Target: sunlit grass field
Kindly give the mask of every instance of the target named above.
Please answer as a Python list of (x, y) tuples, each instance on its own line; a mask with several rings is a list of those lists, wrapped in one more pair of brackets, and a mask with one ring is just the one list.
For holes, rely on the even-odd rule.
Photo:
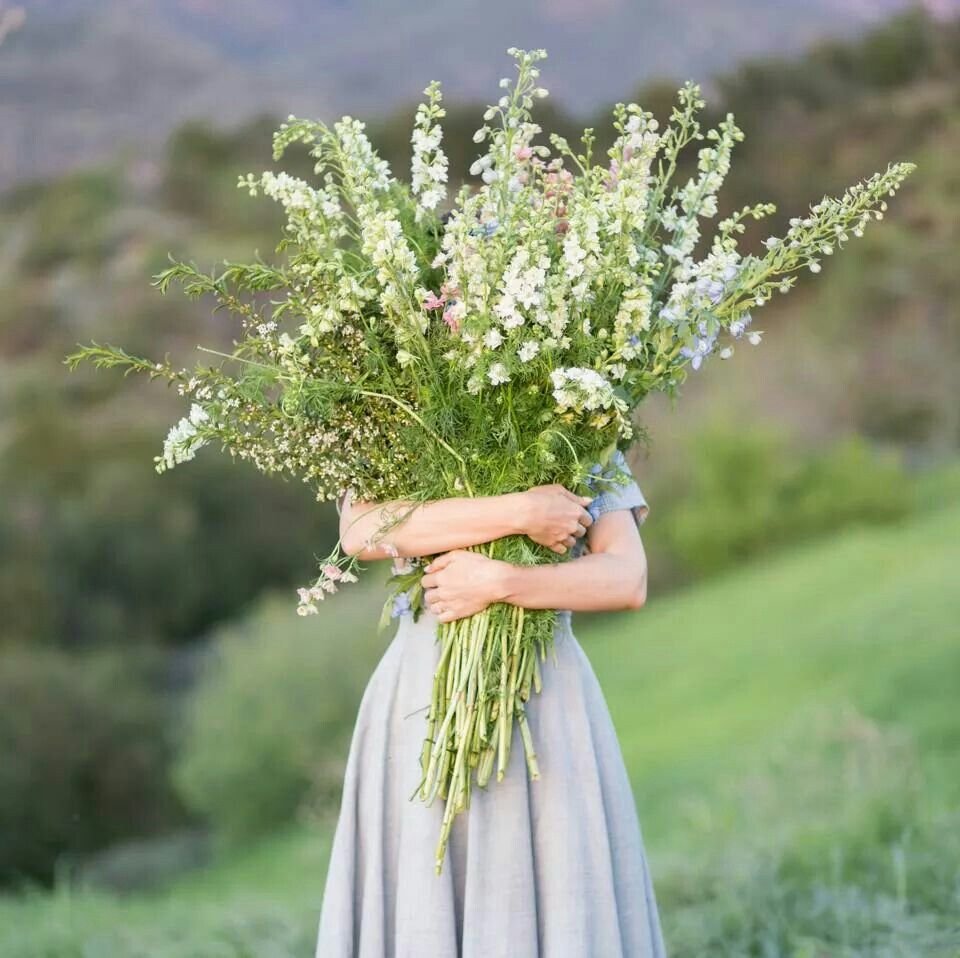
[[(577, 630), (605, 690), (634, 784), (671, 956), (748, 956), (810, 958), (960, 956), (960, 506), (951, 506), (881, 529), (855, 529), (743, 568), (681, 594), (651, 599), (643, 613), (580, 622)], [(163, 891), (118, 899), (99, 892), (68, 889), (0, 900), (1, 958), (148, 958), (219, 958), (312, 955), (330, 830), (301, 824), (255, 848), (224, 855), (217, 865), (186, 877)]]

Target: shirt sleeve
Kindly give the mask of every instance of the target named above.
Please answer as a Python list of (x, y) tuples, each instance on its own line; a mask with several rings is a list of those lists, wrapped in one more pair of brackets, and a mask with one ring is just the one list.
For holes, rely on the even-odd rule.
[[(591, 484), (596, 496), (587, 508), (591, 516), (595, 521), (605, 513), (623, 509), (630, 509), (638, 528), (644, 523), (649, 512), (649, 506), (633, 475), (622, 451), (616, 450), (612, 456), (606, 469), (597, 471)], [(616, 480), (618, 472), (626, 474), (627, 482), (623, 483)]]

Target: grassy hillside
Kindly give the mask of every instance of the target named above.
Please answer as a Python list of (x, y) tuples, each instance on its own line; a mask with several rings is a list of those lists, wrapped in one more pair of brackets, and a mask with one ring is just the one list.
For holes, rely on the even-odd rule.
[(718, 771), (742, 764), (752, 751), (780, 737), (799, 708), (852, 705), (879, 722), (899, 725), (916, 738), (929, 774), (941, 776), (960, 793), (960, 717), (955, 706), (960, 692), (960, 597), (953, 586), (960, 549), (960, 508), (883, 530), (851, 531), (838, 538), (713, 581), (682, 596), (651, 603), (641, 620), (613, 620), (585, 632), (588, 651), (605, 687), (637, 793), (650, 814), (668, 819), (650, 821), (654, 833), (669, 832), (677, 788), (690, 792), (708, 786)]
[[(713, 956), (952, 956), (960, 954), (960, 833), (955, 808), (960, 789), (960, 625), (960, 594), (954, 583), (960, 550), (960, 505), (884, 529), (852, 530), (662, 600), (653, 599), (644, 613), (583, 623), (577, 630), (603, 684), (634, 783), (672, 952), (678, 958)], [(328, 832), (323, 826), (298, 829), (190, 877), (160, 894), (115, 900), (99, 893), (68, 891), (0, 902), (0, 952), (4, 958), (278, 956), (309, 953), (322, 888)]]

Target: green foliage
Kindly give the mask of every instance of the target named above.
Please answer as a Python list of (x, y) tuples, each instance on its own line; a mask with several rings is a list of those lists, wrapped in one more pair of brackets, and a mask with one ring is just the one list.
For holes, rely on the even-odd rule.
[(793, 448), (781, 434), (763, 430), (749, 431), (720, 425), (707, 428), (691, 437), (681, 473), (674, 476), (654, 498), (659, 501), (663, 522), (651, 523), (649, 535), (656, 554), (686, 578), (711, 574), (784, 546), (852, 524), (889, 522), (904, 516), (914, 505), (911, 484), (896, 456), (880, 454), (859, 438), (848, 438), (822, 450), (807, 451)]
[[(942, 806), (924, 807), (915, 743), (898, 731), (877, 724), (850, 708), (801, 713), (775, 746), (742, 775), (721, 782), (707, 801), (691, 797), (677, 810), (683, 842), (664, 860), (658, 883), (672, 954), (681, 958), (702, 956), (789, 955), (798, 958), (833, 955), (849, 958), (883, 955), (941, 956), (959, 941), (952, 915), (956, 902), (959, 818)], [(734, 837), (732, 842), (717, 843), (718, 834)]]
[(322, 605), (320, 614), (306, 619), (295, 617), (290, 600), (279, 598), (261, 605), (251, 616), (218, 632), (211, 661), (187, 711), (175, 778), (186, 803), (209, 820), (224, 838), (236, 842), (284, 826), (305, 805), (328, 809), (336, 800), (342, 778), (342, 759), (363, 688), (383, 647), (384, 639), (377, 637), (368, 590), (347, 586), (345, 593)]
[(197, 464), (196, 473), (158, 477), (149, 463), (156, 444), (130, 430), (122, 448), (78, 435), (62, 420), (25, 434), (13, 446), (16, 457), (0, 469), (0, 487), (8, 507), (0, 516), (0, 549), (17, 559), (0, 564), (0, 601), (5, 613), (0, 625), (0, 644), (25, 639), (73, 647), (115, 642), (174, 642), (192, 639), (214, 623), (249, 604), (261, 589), (286, 583), (331, 539), (333, 516), (318, 505), (303, 485), (269, 482), (253, 470), (210, 459)]
[(55, 182), (40, 194), (33, 208), (33, 228), (29, 244), (23, 255), (24, 265), (29, 269), (47, 269), (70, 262), (87, 263), (101, 261), (111, 250), (110, 215), (117, 207), (120, 195), (117, 176), (112, 170), (73, 174)]
[(182, 811), (167, 782), (168, 752), (165, 731), (166, 717), (156, 690), (158, 660), (118, 653), (70, 656), (54, 651), (18, 649), (0, 653), (0, 740), (4, 759), (0, 765), (0, 881), (27, 879), (50, 880), (57, 865), (116, 840), (158, 832), (182, 821)]
[(218, 132), (199, 121), (189, 121), (173, 133), (167, 146), (162, 181), (160, 189), (164, 206), (179, 213), (204, 222), (215, 230), (243, 235), (278, 229), (280, 221), (274, 210), (265, 205), (236, 203), (236, 177), (250, 166), (265, 163), (270, 156), (269, 139), (273, 121), (262, 119), (249, 122), (237, 133)]

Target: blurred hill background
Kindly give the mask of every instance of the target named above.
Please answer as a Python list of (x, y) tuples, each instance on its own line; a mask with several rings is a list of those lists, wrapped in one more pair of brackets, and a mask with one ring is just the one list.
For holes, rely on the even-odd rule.
[(548, 47), (543, 127), (575, 138), (586, 124), (608, 139), (610, 102), (634, 98), (666, 121), (677, 84), (688, 76), (705, 83), (712, 120), (732, 109), (744, 131), (720, 211), (771, 199), (780, 213), (744, 242), (751, 249), (811, 203), (899, 159), (919, 166), (882, 223), (788, 297), (755, 314), (765, 341), (691, 375), (678, 408), (656, 397), (645, 411), (653, 445), (633, 455), (634, 470), (653, 508), (643, 532), (652, 568), (649, 609), (577, 626), (604, 682), (631, 772), (675, 955), (949, 955), (960, 953), (957, 835), (960, 643), (956, 602), (960, 323), (960, 22), (948, 2), (905, 10), (891, 2), (660, 4), (529, 2), (512, 5), (513, 25), (478, 4), (407, 5), (401, 13), (354, 3), (38, 2), (0, 5), (0, 394), (0, 883), (0, 955), (297, 955), (307, 948), (323, 883), (326, 842), (358, 696), (389, 636), (375, 636), (377, 577), (309, 624), (296, 620), (294, 592), (335, 539), (335, 514), (298, 485), (269, 481), (206, 450), (194, 464), (159, 478), (151, 462), (183, 402), (158, 385), (62, 366), (64, 354), (92, 339), (191, 364), (197, 343), (230, 342), (231, 318), (149, 286), (170, 253), (206, 267), (272, 254), (280, 225), (274, 207), (236, 190), (237, 175), (272, 167), (270, 134), (287, 111), (332, 119), (345, 110), (371, 117), (370, 136), (398, 173), (406, 171), (415, 98), (431, 78), (446, 80), (451, 168), (463, 176), (476, 150), (470, 139), (514, 43)]
[[(443, 78), (449, 95), (460, 99), (487, 98), (503, 70), (498, 55), (509, 46), (546, 47), (553, 61), (551, 90), (569, 110), (584, 114), (625, 95), (632, 85), (652, 78), (703, 79), (749, 55), (795, 53), (816, 39), (851, 35), (908, 5), (908, 0), (807, 0), (802, 4), (749, 0), (729, 0), (715, 4), (697, 0), (523, 0), (507, 3), (448, 0), (444, 5), (415, 0), (404, 3), (370, 0), (60, 0), (27, 0), (16, 5), (23, 23), (8, 38), (0, 66), (0, 185), (105, 159), (122, 143), (146, 155), (160, 147), (170, 130), (187, 119), (211, 119), (232, 126), (262, 111), (317, 116), (332, 113), (380, 114), (415, 99), (430, 78)], [(927, 0), (925, 8), (943, 17), (960, 8), (960, 0)]]

